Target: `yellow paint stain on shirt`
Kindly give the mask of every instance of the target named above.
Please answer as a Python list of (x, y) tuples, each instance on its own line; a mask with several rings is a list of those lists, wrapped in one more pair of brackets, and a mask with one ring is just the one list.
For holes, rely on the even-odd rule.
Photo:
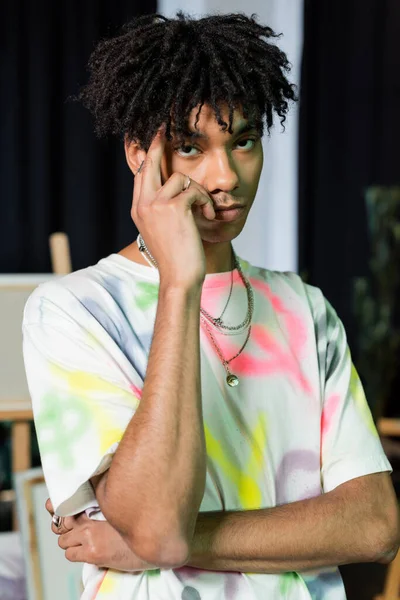
[(257, 471), (257, 475), (260, 475), (264, 467), (264, 456), (263, 449), (265, 449), (267, 444), (267, 422), (265, 413), (260, 413), (255, 426), (252, 436), (252, 452), (249, 464), (250, 471), (251, 470)]
[(239, 486), (239, 498), (243, 508), (248, 510), (260, 508), (262, 503), (262, 496), (260, 488), (253, 478), (249, 475), (242, 472), (240, 475)]
[(139, 400), (131, 393), (113, 384), (102, 379), (99, 376), (81, 371), (70, 372), (52, 364), (51, 370), (56, 378), (64, 380), (68, 387), (68, 391), (91, 408), (91, 419), (95, 423), (99, 436), (100, 452), (103, 454), (115, 443), (120, 441), (125, 431), (116, 420), (112, 418), (112, 411), (104, 409), (100, 403), (96, 404), (92, 397), (93, 392), (104, 392), (112, 397), (122, 398), (128, 401), (126, 404), (134, 409), (138, 406)]
[[(259, 481), (265, 467), (263, 450), (266, 446), (267, 440), (267, 425), (265, 413), (260, 413), (251, 436), (251, 452), (247, 466), (247, 470), (252, 481)], [(240, 491), (240, 498), (245, 508), (257, 508), (261, 507), (262, 501), (262, 496), (259, 484), (256, 484), (256, 489), (247, 483), (243, 487)]]
[(358, 409), (361, 416), (365, 424), (369, 430), (371, 434), (375, 437), (379, 437), (371, 412), (368, 405), (360, 379), (356, 370), (354, 364), (352, 364), (351, 369), (350, 388), (350, 392)]
[(256, 423), (251, 439), (250, 453), (246, 469), (244, 471), (234, 463), (231, 458), (226, 455), (220, 442), (214, 436), (207, 425), (204, 426), (205, 432), (207, 451), (209, 456), (220, 468), (236, 488), (239, 500), (243, 508), (248, 510), (260, 508), (262, 505), (262, 493), (259, 485), (256, 480), (261, 474), (264, 467), (262, 450), (266, 443), (267, 431), (265, 415), (261, 414)]
[(107, 429), (100, 429), (100, 450), (101, 454), (106, 453), (111, 446), (121, 440), (125, 430), (119, 428)]
[(52, 374), (57, 378), (63, 380), (67, 383), (69, 390), (79, 394), (85, 392), (105, 392), (111, 395), (126, 399), (131, 404), (134, 406), (138, 405), (139, 401), (131, 392), (100, 377), (99, 375), (82, 371), (71, 371), (62, 368), (54, 364), (50, 364), (49, 367)]
[(99, 590), (96, 596), (96, 600), (105, 597), (110, 598), (109, 594), (116, 592), (117, 582), (115, 578), (117, 576), (109, 570), (105, 576), (102, 582)]

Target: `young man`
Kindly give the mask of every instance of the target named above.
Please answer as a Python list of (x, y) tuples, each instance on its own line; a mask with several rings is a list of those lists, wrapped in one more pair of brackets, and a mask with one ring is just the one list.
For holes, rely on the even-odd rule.
[(235, 254), (231, 242), (242, 230), (254, 200), (263, 163), (262, 143), (263, 118), (271, 128), (273, 111), (283, 120), (294, 93), (283, 72), (289, 68), (285, 55), (268, 40), (274, 32), (243, 15), (217, 15), (194, 21), (179, 13), (177, 20), (148, 15), (125, 26), (120, 36), (100, 43), (91, 58), (91, 80), (80, 96), (96, 116), (96, 133), (115, 132), (123, 136), (127, 163), (136, 176), (131, 215), (140, 234), (131, 245), (89, 267), (38, 287), (27, 303), (23, 323), (25, 361), (43, 467), (50, 496), (47, 508), (64, 518), (52, 525), (69, 560), (84, 562), (84, 598), (218, 600), (346, 598), (337, 564), (367, 561), (390, 562), (399, 546), (397, 504), (389, 474), (392, 469), (383, 451), (347, 345), (343, 325), (320, 290), (304, 283), (295, 273), (280, 273), (257, 267)]

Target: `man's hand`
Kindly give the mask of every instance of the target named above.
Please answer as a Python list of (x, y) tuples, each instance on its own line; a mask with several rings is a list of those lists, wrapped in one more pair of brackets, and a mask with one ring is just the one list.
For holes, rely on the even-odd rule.
[[(133, 554), (118, 532), (107, 521), (95, 521), (90, 518), (83, 512), (77, 515), (63, 518), (60, 529), (52, 522), (51, 528), (54, 533), (59, 535), (58, 544), (65, 552), (65, 557), (71, 562), (83, 562), (102, 567), (111, 568), (121, 571), (139, 571), (157, 569), (157, 566), (146, 563)], [(50, 499), (47, 499), (45, 506), (52, 517), (54, 512)]]

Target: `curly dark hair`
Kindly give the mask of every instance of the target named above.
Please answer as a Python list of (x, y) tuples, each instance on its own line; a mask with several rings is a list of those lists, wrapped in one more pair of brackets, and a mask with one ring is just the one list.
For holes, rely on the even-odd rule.
[[(283, 74), (291, 69), (285, 53), (274, 44), (260, 38), (278, 38), (282, 34), (275, 34), (271, 28), (257, 23), (255, 14), (249, 17), (241, 13), (210, 15), (196, 20), (178, 10), (174, 20), (158, 14), (140, 16), (123, 25), (116, 36), (98, 42), (88, 61), (89, 81), (72, 100), (81, 101), (95, 117), (95, 134), (99, 138), (111, 133), (129, 141), (135, 141), (147, 151), (154, 136), (161, 124), (166, 123), (166, 138), (172, 140), (171, 129), (177, 140), (182, 141), (188, 134), (188, 117), (191, 110), (200, 104), (195, 124), (196, 129), (201, 108), (205, 103), (213, 108), (218, 123), (232, 134), (233, 111), (240, 106), (245, 119), (250, 119), (262, 136), (264, 132), (264, 121), (265, 116), (269, 135), (273, 122), (273, 112), (277, 112), (283, 129), (288, 109), (288, 100), (297, 100), (294, 87)], [(221, 117), (220, 101), (229, 105), (229, 126)]]

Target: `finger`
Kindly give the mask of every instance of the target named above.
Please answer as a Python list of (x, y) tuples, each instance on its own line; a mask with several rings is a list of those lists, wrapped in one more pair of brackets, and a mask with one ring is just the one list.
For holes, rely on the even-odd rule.
[(60, 548), (64, 549), (64, 550), (70, 547), (73, 547), (81, 545), (83, 540), (82, 537), (82, 533), (76, 530), (72, 530), (68, 532), (59, 536), (58, 540), (58, 544)]
[[(131, 216), (134, 222), (137, 223), (137, 208), (139, 201), (139, 198), (142, 203), (145, 203), (147, 198), (149, 204), (154, 196), (154, 190), (157, 191), (162, 186), (161, 169), (161, 159), (164, 151), (166, 139), (165, 133), (166, 127), (164, 123), (158, 130), (147, 153), (143, 151), (140, 154), (143, 159), (135, 175), (133, 190), (133, 196), (131, 210)], [(156, 166), (156, 171), (158, 174), (155, 178), (153, 185), (149, 185), (146, 192), (142, 194), (143, 182), (145, 178), (144, 175), (144, 171), (149, 170), (150, 165), (154, 163), (154, 155), (149, 154), (151, 149), (152, 153), (160, 139), (162, 148), (159, 150), (160, 156), (158, 170)], [(147, 176), (151, 178), (151, 174)]]
[(148, 151), (143, 165), (141, 171), (137, 177), (141, 178), (140, 201), (146, 204), (151, 203), (155, 193), (162, 187), (161, 170), (161, 162), (165, 147), (166, 141), (165, 132), (166, 128), (164, 123), (158, 130), (152, 141)]
[(142, 183), (142, 179), (141, 175), (144, 164), (144, 162), (146, 155), (147, 154), (143, 153), (143, 158), (139, 167), (139, 168), (136, 173), (134, 179), (133, 189), (132, 208), (137, 205), (141, 192)]
[(53, 521), (51, 525), (52, 532), (58, 535), (61, 535), (66, 533), (67, 532), (72, 530), (76, 524), (75, 521), (75, 517), (74, 516), (70, 517), (62, 517), (58, 527)]
[(66, 550), (65, 553), (65, 557), (71, 562), (89, 562), (87, 555), (87, 554), (84, 549), (83, 546), (74, 546), (76, 547), (71, 547)]
[(71, 515), (73, 516), (68, 516), (63, 518), (63, 527), (68, 531), (76, 527), (76, 523), (77, 515)]
[(70, 531), (70, 529), (67, 529), (62, 523), (61, 527), (57, 527), (53, 522), (51, 525), (51, 531), (57, 535), (62, 535)]
[(87, 524), (87, 523), (92, 521), (86, 514), (86, 512), (81, 512), (83, 513), (79, 513), (75, 518), (76, 527), (77, 526), (79, 526)]
[(204, 216), (209, 220), (214, 220), (216, 215), (213, 202), (211, 198), (207, 195), (194, 188), (192, 190), (188, 189), (189, 190), (183, 192), (185, 198), (188, 206), (192, 207), (195, 205), (201, 207)]
[(178, 172), (174, 172), (162, 188), (162, 197), (171, 198), (180, 194), (183, 194), (189, 206), (194, 204), (203, 207), (203, 213), (209, 220), (213, 220), (215, 216), (214, 204), (213, 200), (205, 188), (192, 179), (190, 181), (190, 187), (184, 190), (187, 184), (187, 178), (188, 176)]
[(46, 501), (45, 506), (46, 510), (50, 513), (51, 516), (53, 516), (54, 512), (53, 506), (51, 501), (49, 497)]

